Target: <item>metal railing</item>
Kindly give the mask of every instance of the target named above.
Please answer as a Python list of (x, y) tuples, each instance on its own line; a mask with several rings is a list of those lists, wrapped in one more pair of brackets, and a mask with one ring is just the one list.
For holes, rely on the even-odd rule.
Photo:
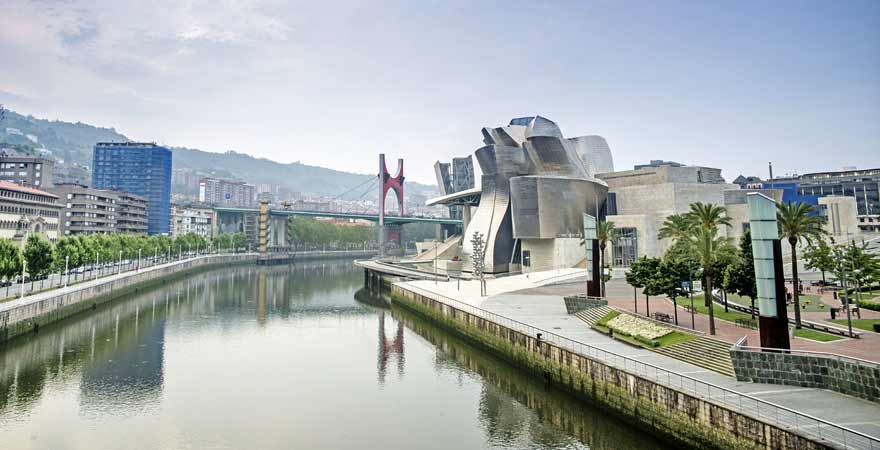
[(148, 266), (135, 267), (128, 270), (119, 270), (112, 273), (91, 277), (74, 284), (64, 285), (49, 289), (21, 298), (0, 303), (0, 330), (21, 322), (30, 320), (42, 314), (59, 311), (61, 308), (82, 302), (86, 290), (107, 285), (124, 278), (142, 273), (147, 273), (155, 269), (186, 264), (203, 259), (222, 257), (243, 257), (254, 256), (254, 253), (211, 253), (213, 254), (192, 255), (170, 261), (161, 260)]
[(425, 297), (439, 301), (455, 308), (518, 332), (532, 336), (542, 335), (542, 340), (600, 363), (620, 369), (631, 374), (660, 384), (748, 416), (781, 429), (791, 431), (808, 439), (844, 449), (880, 450), (880, 439), (843, 426), (754, 397), (634, 359), (556, 334), (448, 297), (407, 284), (406, 289)]

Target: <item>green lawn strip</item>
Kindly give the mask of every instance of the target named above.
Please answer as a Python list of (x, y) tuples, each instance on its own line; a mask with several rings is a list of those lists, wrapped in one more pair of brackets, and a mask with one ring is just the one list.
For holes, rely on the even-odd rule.
[(618, 311), (610, 311), (598, 321), (597, 320), (596, 325), (598, 325), (606, 329), (607, 329), (607, 322), (620, 315), (621, 313)]
[[(738, 319), (751, 320), (751, 315), (730, 309), (726, 313), (723, 305), (713, 303), (714, 307), (714, 314), (715, 318), (732, 322), (734, 322)], [(708, 315), (709, 310), (704, 304), (704, 299), (703, 294), (694, 295), (694, 306), (697, 313)], [(690, 306), (690, 300), (686, 299), (678, 304), (684, 306)]]
[(661, 337), (655, 340), (659, 342), (659, 348), (665, 347), (690, 341), (695, 339), (698, 337), (695, 335), (678, 331), (673, 331), (673, 332)]
[(809, 329), (804, 328), (800, 329), (795, 329), (794, 334), (796, 337), (822, 342), (829, 342), (844, 339), (844, 337), (830, 334)]
[[(867, 331), (874, 332), (873, 325), (876, 323), (880, 323), (880, 319), (852, 319), (852, 327)], [(847, 319), (838, 319), (836, 320), (831, 320), (830, 322), (841, 325), (845, 328), (847, 327)]]

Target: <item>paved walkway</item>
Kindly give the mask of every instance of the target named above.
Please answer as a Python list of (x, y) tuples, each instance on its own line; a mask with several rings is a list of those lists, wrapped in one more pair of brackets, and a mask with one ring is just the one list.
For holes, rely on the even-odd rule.
[[(880, 405), (868, 401), (826, 390), (810, 388), (740, 382), (735, 379), (615, 340), (593, 330), (577, 318), (566, 313), (562, 295), (578, 286), (574, 283), (552, 286), (540, 286), (545, 283), (555, 281), (546, 273), (521, 275), (492, 280), (488, 284), (488, 297), (480, 297), (478, 281), (449, 282), (415, 281), (400, 283), (406, 287), (412, 287), (441, 301), (445, 296), (562, 336), (589, 346), (652, 365), (708, 383), (792, 409), (817, 418), (873, 436), (880, 436)], [(767, 409), (774, 409), (766, 405), (759, 405), (760, 411), (746, 405), (740, 405), (747, 413), (773, 420)], [(716, 401), (729, 403), (731, 407), (737, 408), (736, 399), (728, 393), (727, 397), (709, 394)], [(633, 368), (632, 363), (616, 357), (605, 361), (615, 366)], [(642, 375), (667, 385), (665, 375), (656, 376), (651, 372)], [(779, 417), (778, 421), (794, 426), (795, 418)], [(609, 296), (619, 296), (611, 290), (623, 290), (626, 284), (608, 289)], [(799, 426), (806, 432), (811, 432), (801, 416)], [(632, 307), (632, 292), (630, 287), (629, 303)], [(591, 355), (599, 351), (589, 350)], [(683, 390), (692, 390), (686, 385)]]

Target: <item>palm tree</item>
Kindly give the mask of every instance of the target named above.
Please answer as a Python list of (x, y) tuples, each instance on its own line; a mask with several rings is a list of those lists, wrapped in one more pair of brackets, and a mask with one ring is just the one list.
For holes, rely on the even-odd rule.
[(605, 250), (608, 242), (613, 242), (619, 237), (619, 230), (616, 228), (614, 223), (609, 221), (602, 221), (597, 224), (597, 239), (599, 243), (600, 251), (600, 264), (601, 296), (606, 297), (604, 267), (605, 261)]
[(780, 238), (787, 240), (791, 247), (793, 294), (795, 317), (795, 325), (797, 329), (801, 329), (801, 319), (798, 287), (797, 252), (796, 247), (801, 240), (811, 244), (812, 239), (820, 237), (824, 232), (823, 228), (824, 221), (822, 217), (815, 214), (816, 208), (806, 203), (800, 202), (777, 203), (777, 219), (779, 228)]
[(667, 239), (677, 240), (690, 235), (694, 224), (692, 216), (685, 214), (675, 214), (667, 217), (661, 227), (658, 234), (659, 239)]
[(727, 253), (732, 247), (728, 238), (718, 236), (718, 231), (721, 226), (730, 226), (731, 219), (726, 216), (726, 210), (723, 206), (719, 206), (709, 203), (696, 202), (690, 205), (690, 210), (687, 214), (694, 225), (689, 238), (694, 255), (702, 268), (705, 281), (705, 287), (704, 291), (709, 312), (710, 334), (715, 335), (714, 310), (714, 303), (712, 299), (712, 290), (713, 270), (722, 253)]

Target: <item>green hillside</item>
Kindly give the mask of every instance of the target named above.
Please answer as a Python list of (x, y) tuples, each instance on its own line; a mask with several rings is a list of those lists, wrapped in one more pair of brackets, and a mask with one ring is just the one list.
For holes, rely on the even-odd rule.
[[(195, 149), (173, 148), (173, 168), (178, 169), (191, 169), (201, 175), (240, 179), (255, 184), (267, 183), (281, 186), (295, 192), (307, 192), (332, 195), (337, 195), (375, 175), (352, 173), (298, 163), (285, 164), (236, 152), (214, 153)], [(97, 127), (88, 124), (46, 120), (23, 115), (8, 110), (0, 127), (0, 143), (18, 150), (45, 146), (56, 159), (64, 160), (66, 164), (75, 163), (91, 166), (93, 143), (104, 141), (129, 141), (127, 137), (114, 129)], [(411, 192), (433, 195), (436, 191), (436, 187), (409, 182), (408, 186)], [(35, 143), (22, 136), (7, 133), (5, 128), (15, 128), (26, 134), (38, 136), (39, 143)], [(346, 198), (358, 197), (364, 189), (354, 189)], [(377, 197), (369, 193), (365, 198)]]

